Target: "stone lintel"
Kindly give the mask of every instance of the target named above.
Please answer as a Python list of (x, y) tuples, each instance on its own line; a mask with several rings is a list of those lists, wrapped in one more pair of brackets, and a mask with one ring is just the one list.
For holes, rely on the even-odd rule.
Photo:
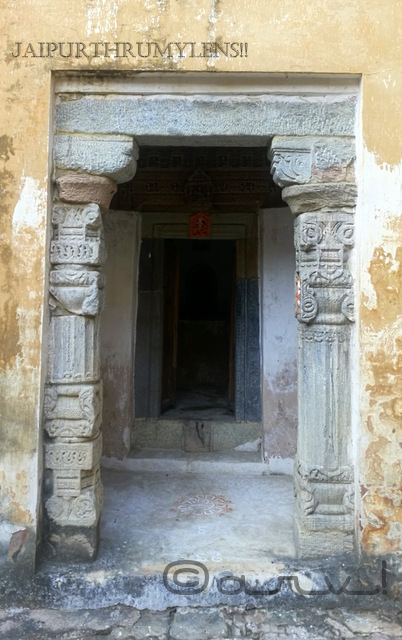
[(78, 203), (85, 204), (94, 203), (104, 210), (109, 209), (111, 200), (117, 189), (116, 183), (108, 177), (91, 175), (70, 174), (58, 177), (56, 180), (58, 191), (59, 199), (64, 202), (69, 203)]
[(56, 170), (62, 170), (81, 171), (85, 173), (106, 176), (118, 184), (132, 179), (135, 175), (139, 153), (137, 145), (132, 137), (124, 135), (93, 135), (71, 134), (57, 134), (54, 141), (54, 158)]
[(324, 100), (320, 97), (254, 96), (251, 100), (249, 95), (224, 96), (220, 95), (166, 95), (148, 95), (145, 100), (142, 95), (118, 96), (87, 96), (61, 101), (56, 107), (56, 127), (58, 131), (132, 135), (142, 144), (149, 143), (149, 139), (164, 138), (168, 144), (180, 144), (180, 138), (185, 137), (197, 138), (198, 143), (212, 137), (238, 137), (240, 145), (245, 138), (254, 138), (254, 144), (267, 144), (268, 140), (275, 136), (354, 136), (356, 109), (356, 96), (340, 95)]

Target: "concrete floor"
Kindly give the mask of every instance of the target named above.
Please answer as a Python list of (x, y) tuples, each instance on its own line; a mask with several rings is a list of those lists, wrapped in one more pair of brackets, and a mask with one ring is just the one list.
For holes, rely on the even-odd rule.
[[(268, 608), (301, 606), (310, 592), (315, 606), (362, 606), (362, 598), (342, 592), (328, 592), (327, 576), (333, 585), (342, 585), (350, 576), (359, 590), (365, 584), (371, 592), (380, 594), (370, 601), (370, 608), (381, 607), (382, 565), (364, 566), (350, 558), (321, 558), (304, 561), (295, 558), (292, 535), (293, 515), (293, 482), (291, 476), (269, 475), (257, 452), (206, 453), (198, 454), (153, 449), (138, 451), (134, 456), (123, 461), (103, 459), (102, 477), (105, 491), (105, 502), (101, 522), (99, 556), (91, 563), (60, 563), (50, 556), (44, 558), (34, 577), (19, 584), (18, 590), (13, 583), (0, 578), (0, 593), (6, 594), (7, 606), (26, 606), (62, 609), (94, 609), (121, 604), (141, 610), (163, 611), (170, 608), (230, 606)], [(174, 571), (180, 570), (179, 582), (174, 582), (174, 574), (164, 570), (171, 563), (175, 563)], [(395, 586), (389, 573), (390, 593)], [(295, 585), (296, 577), (303, 594)]]
[(114, 558), (114, 567), (120, 564), (126, 572), (149, 574), (162, 571), (167, 564), (182, 559), (190, 559), (205, 563), (210, 571), (230, 570), (236, 572), (265, 573), (274, 561), (294, 557), (292, 533), (293, 511), (293, 484), (291, 476), (270, 476), (255, 453), (189, 455), (182, 452), (154, 451), (142, 453), (124, 463), (106, 460), (102, 473), (105, 497), (102, 519), (100, 555), (105, 552)]
[[(131, 457), (123, 461), (107, 458), (102, 460), (102, 477), (105, 498), (101, 521), (99, 554), (92, 563), (62, 564), (50, 556), (44, 558), (35, 578), (35, 587), (27, 586), (37, 606), (49, 606), (74, 609), (113, 606), (120, 603), (140, 609), (164, 610), (169, 607), (210, 606), (227, 603), (237, 605), (257, 602), (263, 595), (249, 595), (244, 588), (239, 594), (226, 593), (217, 586), (222, 576), (243, 576), (249, 585), (260, 585), (276, 579), (287, 571), (294, 573), (293, 520), (293, 480), (291, 476), (269, 475), (257, 452), (239, 452), (187, 453), (180, 451), (150, 449), (138, 451)], [(172, 590), (172, 575), (167, 573), (167, 583), (164, 574), (167, 564), (185, 561), (186, 572), (179, 577), (180, 586), (194, 580), (194, 566), (198, 568), (197, 580), (207, 579), (201, 591)], [(26, 595), (22, 593), (18, 595), (22, 602), (26, 602)], [(288, 598), (289, 587), (283, 595)], [(193, 562), (203, 563), (201, 568)]]

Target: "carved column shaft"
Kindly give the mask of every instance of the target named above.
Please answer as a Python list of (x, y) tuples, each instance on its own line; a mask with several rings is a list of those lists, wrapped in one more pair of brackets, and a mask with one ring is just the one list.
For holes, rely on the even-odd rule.
[(285, 188), (282, 195), (296, 216), (295, 223), (296, 270), (295, 279), (295, 314), (299, 322), (298, 334), (298, 443), (295, 470), (295, 540), (299, 556), (312, 556), (348, 552), (353, 550), (353, 474), (349, 458), (350, 430), (350, 325), (353, 320), (353, 280), (348, 266), (350, 250), (354, 242), (353, 214), (356, 189), (352, 182), (345, 182), (345, 177), (354, 175), (350, 168), (353, 163), (353, 147), (350, 140), (327, 139), (290, 139), (276, 138), (270, 152), (272, 174), (276, 182)]
[(100, 429), (101, 423), (102, 397), (99, 368), (99, 314), (102, 307), (104, 281), (100, 270), (105, 260), (101, 211), (97, 204), (56, 204), (52, 216), (53, 233), (51, 243), (51, 266), (49, 290), (51, 311), (48, 345), (48, 381), (45, 397), (45, 427), (49, 440), (45, 445), (45, 467), (51, 471), (51, 486), (46, 504), (50, 532), (49, 541), (57, 550), (59, 556), (92, 557), (97, 551), (97, 528), (102, 506), (102, 489), (99, 465), (102, 445)]
[(44, 407), (44, 426), (47, 435), (44, 460), (47, 473), (45, 496), (48, 541), (59, 559), (91, 559), (96, 555), (98, 544), (98, 528), (103, 498), (100, 476), (102, 401), (102, 389), (100, 374), (99, 318), (103, 303), (104, 279), (102, 268), (106, 258), (101, 209), (107, 209), (119, 183), (131, 179), (135, 173), (138, 148), (132, 138), (127, 136), (88, 136), (59, 134), (55, 136), (54, 154), (57, 190), (57, 199), (53, 210), (49, 285), (50, 323), (48, 335), (48, 370)]

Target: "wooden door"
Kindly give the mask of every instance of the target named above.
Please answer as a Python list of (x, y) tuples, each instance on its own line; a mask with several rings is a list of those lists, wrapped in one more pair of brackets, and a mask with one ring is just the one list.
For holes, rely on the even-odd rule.
[(180, 263), (179, 248), (174, 240), (165, 240), (164, 245), (164, 282), (163, 305), (163, 350), (162, 373), (162, 387), (161, 410), (162, 412), (175, 405), (176, 397), (177, 371), (178, 316), (179, 314), (179, 287)]

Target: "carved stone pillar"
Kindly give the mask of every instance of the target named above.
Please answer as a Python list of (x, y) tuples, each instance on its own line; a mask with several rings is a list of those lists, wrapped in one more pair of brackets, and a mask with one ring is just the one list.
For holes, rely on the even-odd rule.
[[(103, 234), (101, 207), (107, 209), (118, 183), (134, 176), (138, 150), (132, 140), (106, 140), (88, 139), (88, 149), (80, 136), (73, 138), (63, 156), (56, 140), (55, 153), (56, 171), (84, 168), (90, 167), (95, 174), (107, 168), (107, 176), (69, 173), (57, 177), (58, 196), (53, 207), (49, 286), (50, 320), (48, 335), (48, 361), (44, 408), (45, 447), (44, 464), (46, 470), (45, 497), (47, 543), (59, 559), (77, 560), (94, 558), (97, 552), (99, 523), (102, 506), (102, 487), (100, 477), (102, 402), (102, 387), (100, 377), (99, 338), (99, 323), (103, 300), (104, 278), (101, 270), (106, 258)], [(100, 156), (105, 151), (109, 151), (106, 159)]]
[(296, 270), (295, 285), (295, 313), (299, 322), (298, 333), (298, 442), (295, 469), (295, 538), (297, 553), (302, 557), (348, 553), (353, 550), (354, 528), (353, 503), (354, 492), (353, 473), (350, 457), (350, 326), (353, 321), (353, 280), (348, 266), (350, 250), (354, 241), (354, 227), (353, 216), (356, 192), (353, 182), (353, 141), (345, 139), (274, 138), (269, 155), (274, 180), (284, 188), (282, 196), (296, 216), (295, 223)]

